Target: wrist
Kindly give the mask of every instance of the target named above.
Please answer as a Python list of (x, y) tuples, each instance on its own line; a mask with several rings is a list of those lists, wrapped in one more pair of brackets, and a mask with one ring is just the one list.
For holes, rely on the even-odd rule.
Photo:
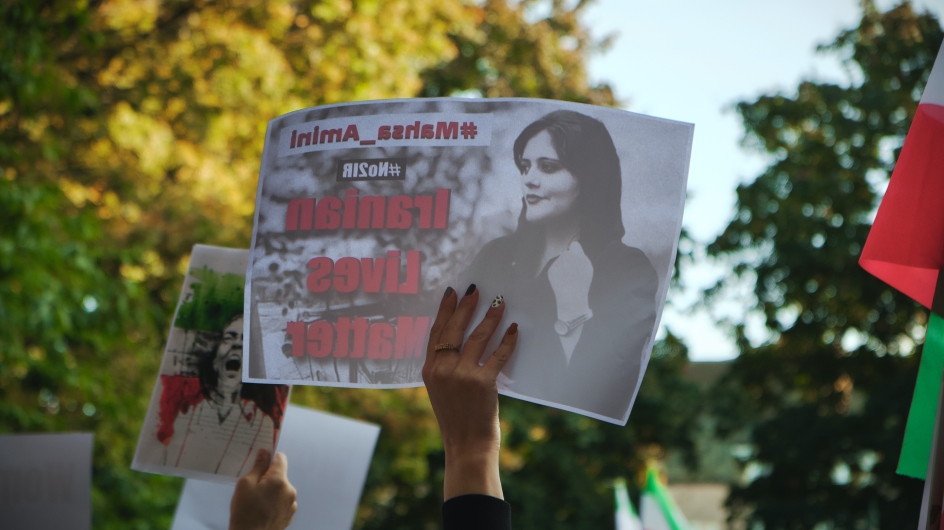
[(443, 448), (446, 455), (446, 459), (467, 460), (476, 460), (492, 456), (497, 457), (500, 447), (500, 434), (496, 433), (481, 433), (475, 436), (466, 435), (454, 436), (443, 435)]
[(451, 454), (446, 452), (444, 487), (444, 501), (461, 495), (474, 494), (481, 494), (503, 499), (503, 494), (500, 481), (498, 448), (496, 450), (483, 452)]

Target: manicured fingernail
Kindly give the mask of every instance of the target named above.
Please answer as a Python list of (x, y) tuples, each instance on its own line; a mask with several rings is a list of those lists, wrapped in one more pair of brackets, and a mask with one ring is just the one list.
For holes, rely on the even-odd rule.
[(454, 291), (452, 287), (447, 287), (443, 296), (444, 299), (447, 298), (452, 295)]
[(504, 300), (502, 295), (498, 295), (493, 301), (491, 305), (492, 308), (496, 308), (500, 307), (503, 303)]
[(518, 328), (518, 324), (516, 323), (512, 323), (508, 330), (507, 334), (509, 335), (513, 335), (517, 334)]
[(473, 282), (473, 284), (470, 284), (465, 294), (465, 296), (468, 296), (475, 292), (476, 288), (476, 286)]

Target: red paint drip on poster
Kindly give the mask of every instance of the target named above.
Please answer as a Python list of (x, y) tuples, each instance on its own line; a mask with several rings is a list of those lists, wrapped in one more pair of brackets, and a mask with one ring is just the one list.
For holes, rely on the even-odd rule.
[(273, 447), (275, 446), (288, 401), (290, 386), (286, 385), (274, 385), (276, 397), (275, 403), (262, 405), (257, 400), (255, 405), (272, 418), (274, 427), (273, 432)]
[(188, 411), (191, 406), (196, 406), (203, 399), (198, 378), (175, 375), (161, 375), (162, 392), (160, 397), (159, 422), (157, 438), (162, 444), (168, 445), (174, 434), (174, 423), (177, 416)]

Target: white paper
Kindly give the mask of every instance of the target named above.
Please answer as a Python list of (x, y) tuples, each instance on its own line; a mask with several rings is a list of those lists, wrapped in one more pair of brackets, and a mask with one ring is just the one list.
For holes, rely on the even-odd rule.
[(132, 468), (141, 471), (209, 480), (232, 484), (251, 468), (258, 449), (274, 450), (282, 418), (288, 399), (289, 387), (282, 385), (251, 385), (242, 383), (243, 338), (242, 293), (247, 255), (245, 250), (196, 245), (193, 250), (159, 373), (139, 439)]
[(70, 433), (65, 434), (20, 434), (0, 436), (0, 528), (12, 530), (82, 530), (91, 528), (91, 477), (93, 433)]
[(927, 83), (924, 90), (920, 103), (944, 106), (944, 43), (938, 53)]
[(502, 330), (514, 321), (520, 325), (518, 348), (498, 381), (501, 393), (624, 425), (646, 368), (666, 295), (681, 226), (693, 125), (613, 109), (555, 101), (520, 99), (426, 99), (354, 103), (301, 110), (272, 120), (268, 127), (259, 183), (245, 301), (251, 360), (244, 365), (244, 381), (378, 388), (419, 386), (429, 327), (447, 285), (462, 293), (474, 281), (480, 290), (479, 319), (494, 297), (502, 294), (507, 304)]
[[(347, 530), (352, 527), (356, 510), (379, 432), (378, 426), (296, 406), (289, 405), (279, 449), (287, 455), (289, 464), (288, 477), (297, 491), (298, 508), (289, 529)], [(232, 486), (194, 480), (187, 480), (178, 505), (172, 530), (227, 530), (229, 521), (229, 505), (234, 490)]]
[(928, 522), (931, 482), (930, 480), (925, 480), (922, 497), (922, 502), (919, 515), (919, 522), (917, 528), (919, 530), (928, 530)]

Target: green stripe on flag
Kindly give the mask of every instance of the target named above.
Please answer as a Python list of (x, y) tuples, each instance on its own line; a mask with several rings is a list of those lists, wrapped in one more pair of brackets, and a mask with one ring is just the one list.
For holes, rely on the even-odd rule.
[(919, 479), (925, 479), (931, 446), (944, 365), (944, 318), (931, 312), (928, 325), (913, 398), (907, 422), (897, 473)]
[(658, 479), (657, 472), (654, 468), (647, 469), (647, 477), (646, 492), (653, 496), (657, 501), (666, 521), (668, 522), (672, 530), (691, 530), (686, 520), (681, 520), (681, 513), (668, 490)]

